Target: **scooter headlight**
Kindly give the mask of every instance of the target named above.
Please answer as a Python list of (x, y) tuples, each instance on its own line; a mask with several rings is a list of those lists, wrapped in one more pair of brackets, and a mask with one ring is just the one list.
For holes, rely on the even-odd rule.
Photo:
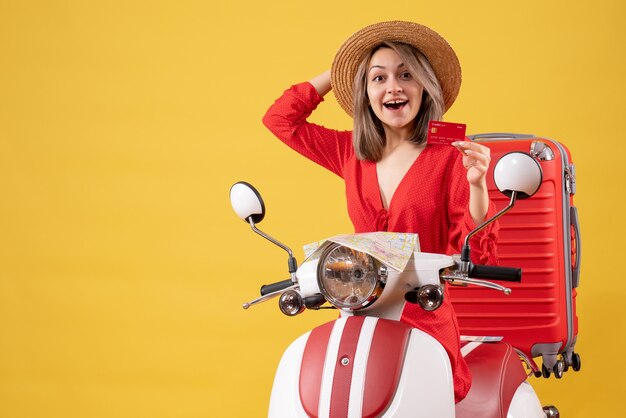
[(318, 269), (318, 276), (319, 288), (326, 299), (333, 305), (341, 309), (357, 310), (372, 304), (378, 297), (382, 291), (386, 278), (386, 267), (368, 254), (337, 244), (331, 244), (324, 252), (321, 257)]

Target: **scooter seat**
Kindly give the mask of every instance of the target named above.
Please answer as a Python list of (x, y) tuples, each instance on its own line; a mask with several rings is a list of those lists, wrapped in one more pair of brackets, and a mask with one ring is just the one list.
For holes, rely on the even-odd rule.
[(481, 343), (464, 357), (472, 374), (472, 383), (466, 398), (456, 404), (456, 418), (473, 418), (477, 417), (490, 418), (506, 418), (511, 401), (520, 384), (526, 380), (527, 374), (518, 355), (509, 343), (496, 342), (498, 343)]

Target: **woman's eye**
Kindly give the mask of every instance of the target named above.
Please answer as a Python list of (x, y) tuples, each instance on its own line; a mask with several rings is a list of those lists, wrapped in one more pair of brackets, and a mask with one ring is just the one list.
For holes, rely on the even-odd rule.
[(384, 80), (383, 79), (383, 77), (381, 75), (377, 75), (372, 78), (372, 81), (377, 82)]
[(408, 80), (412, 78), (411, 74), (409, 72), (405, 72), (403, 73), (402, 73), (400, 77), (402, 78), (400, 79)]

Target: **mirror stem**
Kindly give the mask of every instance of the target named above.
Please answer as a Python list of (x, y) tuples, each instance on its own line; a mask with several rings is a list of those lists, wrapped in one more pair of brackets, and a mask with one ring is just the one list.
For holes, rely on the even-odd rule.
[(461, 253), (461, 270), (466, 273), (469, 272), (469, 266), (471, 262), (470, 253), (470, 248), (469, 244), (471, 237), (480, 231), (503, 215), (507, 212), (514, 206), (517, 196), (518, 191), (513, 191), (511, 194), (511, 199), (509, 205), (497, 213), (492, 217), (484, 222), (473, 230), (466, 236), (463, 247)]
[(265, 233), (257, 228), (251, 216), (247, 218), (247, 219), (253, 231), (286, 251), (289, 256), (288, 263), (289, 271), (291, 275), (291, 279), (293, 283), (297, 282), (295, 274), (297, 270), (297, 261), (293, 255), (293, 253), (291, 249)]

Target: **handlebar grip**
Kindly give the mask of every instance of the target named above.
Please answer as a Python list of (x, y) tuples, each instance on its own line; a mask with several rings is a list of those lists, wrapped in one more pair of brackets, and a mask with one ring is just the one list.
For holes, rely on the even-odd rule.
[(285, 289), (293, 285), (293, 283), (291, 279), (287, 279), (282, 281), (261, 286), (260, 291), (261, 296), (278, 291)]
[(507, 281), (514, 282), (521, 282), (522, 274), (522, 269), (520, 268), (505, 267), (482, 265), (476, 265), (472, 264), (469, 273), (469, 277), (491, 280)]

